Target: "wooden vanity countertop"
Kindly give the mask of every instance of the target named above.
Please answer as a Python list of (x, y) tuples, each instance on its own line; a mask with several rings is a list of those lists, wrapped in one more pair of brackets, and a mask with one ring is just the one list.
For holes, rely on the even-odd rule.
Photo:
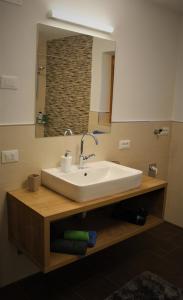
[(43, 186), (40, 186), (39, 190), (35, 192), (31, 192), (23, 188), (8, 192), (8, 200), (15, 200), (19, 201), (23, 204), (31, 209), (36, 213), (45, 218), (52, 220), (65, 217), (97, 208), (108, 205), (116, 203), (123, 200), (156, 190), (167, 186), (167, 182), (159, 179), (146, 176), (143, 176), (142, 182), (140, 187), (110, 196), (106, 196), (102, 198), (97, 199), (84, 202), (76, 202), (69, 199), (64, 196), (57, 193)]

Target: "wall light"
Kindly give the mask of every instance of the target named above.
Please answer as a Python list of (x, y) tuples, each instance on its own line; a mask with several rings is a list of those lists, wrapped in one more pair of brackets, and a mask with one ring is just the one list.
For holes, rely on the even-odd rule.
[(61, 14), (61, 12), (54, 9), (53, 9), (48, 12), (48, 17), (54, 19), (62, 21), (76, 25), (82, 26), (87, 28), (92, 29), (106, 33), (112, 33), (114, 28), (108, 25), (98, 24), (94, 24), (88, 23), (90, 22), (86, 20), (81, 23), (73, 17), (72, 16), (66, 17), (65, 16)]

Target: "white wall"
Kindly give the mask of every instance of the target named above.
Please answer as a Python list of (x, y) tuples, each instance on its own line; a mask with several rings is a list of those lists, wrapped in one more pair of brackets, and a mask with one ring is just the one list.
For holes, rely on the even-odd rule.
[(87, 0), (42, 0), (36, 1), (24, 0), (23, 6), (17, 6), (4, 2), (0, 2), (0, 54), (0, 75), (17, 75), (20, 79), (20, 88), (16, 91), (0, 90), (0, 124), (34, 123), (35, 100), (35, 75), (36, 53), (36, 23), (43, 22), (57, 26), (63, 26), (60, 22), (53, 21), (46, 18), (47, 13), (50, 8), (57, 8), (67, 15), (79, 16), (81, 20), (85, 18), (94, 22), (112, 25), (115, 29), (114, 38), (117, 42), (116, 68), (115, 75), (113, 121), (140, 120), (169, 120), (171, 115), (172, 103), (172, 89), (174, 77), (174, 69), (176, 46), (176, 41), (178, 20), (176, 16), (153, 5), (149, 1), (141, 0), (117, 0), (113, 1), (109, 0), (91, 1)]
[(174, 18), (165, 11), (158, 9), (153, 9), (147, 1), (145, 5), (139, 5), (138, 2), (129, 1), (128, 5), (122, 17), (120, 27), (117, 32), (118, 39), (117, 42), (117, 57), (116, 62), (117, 66), (114, 98), (113, 121), (146, 120), (171, 120), (173, 89), (175, 74), (176, 51), (177, 43), (177, 25), (178, 19)]
[(174, 99), (174, 103), (172, 119), (175, 121), (183, 121), (183, 16), (182, 18), (180, 32), (179, 36), (178, 51), (177, 68), (176, 77), (175, 90)]

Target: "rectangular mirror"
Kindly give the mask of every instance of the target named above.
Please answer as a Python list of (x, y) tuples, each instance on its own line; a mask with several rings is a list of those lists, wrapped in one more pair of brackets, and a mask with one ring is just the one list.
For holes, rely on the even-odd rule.
[(42, 24), (38, 24), (37, 68), (36, 103), (36, 137), (47, 137), (54, 136), (83, 134), (84, 132), (103, 133), (110, 132), (112, 107), (114, 74), (115, 52), (115, 42), (113, 41), (74, 32)]

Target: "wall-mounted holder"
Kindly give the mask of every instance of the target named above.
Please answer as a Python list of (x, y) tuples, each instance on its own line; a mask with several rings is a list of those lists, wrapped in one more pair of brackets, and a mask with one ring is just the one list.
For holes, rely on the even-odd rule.
[(36, 116), (36, 124), (43, 124), (43, 125), (48, 123), (48, 118), (47, 114), (46, 114), (42, 112), (38, 112)]
[(158, 173), (158, 171), (157, 164), (155, 163), (151, 163), (153, 164), (149, 164), (148, 176), (152, 177), (156, 177)]

